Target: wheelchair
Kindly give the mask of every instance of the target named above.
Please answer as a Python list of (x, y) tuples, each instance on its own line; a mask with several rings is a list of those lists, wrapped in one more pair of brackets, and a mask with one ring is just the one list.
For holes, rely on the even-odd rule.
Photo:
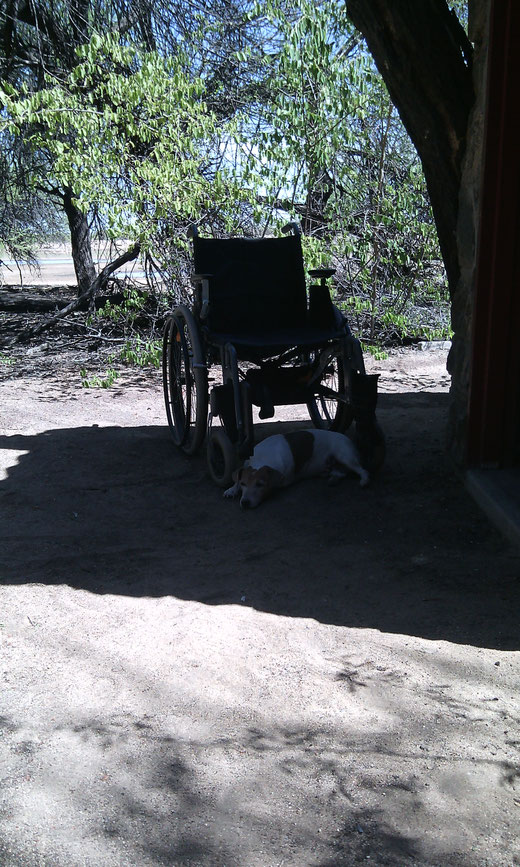
[(178, 305), (165, 321), (162, 356), (163, 388), (168, 423), (174, 443), (187, 455), (195, 455), (206, 441), (208, 469), (213, 481), (222, 488), (230, 484), (235, 467), (254, 452), (253, 406), (258, 407), (260, 420), (274, 417), (276, 405), (305, 404), (314, 427), (345, 432), (356, 419), (356, 439), (366, 463), (382, 463), (381, 447), (384, 439), (375, 419), (375, 402), (377, 398), (377, 377), (366, 375), (360, 343), (352, 334), (345, 317), (332, 303), (326, 281), (335, 273), (332, 268), (308, 271), (314, 282), (307, 291), (301, 244), (301, 230), (298, 223), (288, 223), (282, 237), (217, 239), (200, 237), (195, 225), (188, 230), (193, 246), (193, 305)]

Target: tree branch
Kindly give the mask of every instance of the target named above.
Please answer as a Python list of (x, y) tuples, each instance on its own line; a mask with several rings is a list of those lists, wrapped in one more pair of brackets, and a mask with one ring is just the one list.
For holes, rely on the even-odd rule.
[(112, 262), (106, 265), (95, 279), (87, 290), (51, 317), (38, 325), (24, 330), (18, 335), (16, 341), (20, 342), (35, 336), (46, 330), (65, 316), (91, 302), (97, 293), (106, 283), (111, 274), (128, 262), (136, 259), (140, 251), (140, 245), (136, 244)]

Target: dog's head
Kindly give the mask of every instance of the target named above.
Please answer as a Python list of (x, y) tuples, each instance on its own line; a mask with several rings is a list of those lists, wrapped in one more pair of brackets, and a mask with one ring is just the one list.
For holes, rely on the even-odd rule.
[(233, 475), (234, 481), (240, 485), (241, 492), (240, 499), (240, 504), (242, 508), (255, 508), (265, 499), (270, 495), (273, 489), (280, 486), (282, 479), (281, 473), (267, 466), (263, 466), (257, 470), (250, 467), (244, 467), (236, 471)]

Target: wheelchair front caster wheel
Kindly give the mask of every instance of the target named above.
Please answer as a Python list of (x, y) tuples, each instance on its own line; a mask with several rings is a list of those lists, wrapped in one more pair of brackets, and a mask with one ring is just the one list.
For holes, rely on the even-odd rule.
[(238, 464), (237, 450), (231, 441), (226, 431), (222, 428), (214, 428), (209, 434), (207, 438), (207, 460), (209, 472), (212, 479), (218, 486), (223, 488), (231, 486), (233, 480), (232, 475)]

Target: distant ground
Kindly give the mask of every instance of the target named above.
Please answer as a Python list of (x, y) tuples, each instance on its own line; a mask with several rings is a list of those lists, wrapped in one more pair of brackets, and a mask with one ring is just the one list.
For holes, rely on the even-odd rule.
[[(37, 286), (76, 285), (76, 279), (72, 260), (70, 244), (63, 243), (49, 244), (49, 245), (38, 250), (36, 255), (39, 265), (37, 269), (24, 265), (20, 266), (8, 259), (1, 269), (4, 284), (13, 284), (27, 286)], [(105, 242), (93, 244), (93, 255), (95, 262), (105, 264), (110, 259), (115, 258), (110, 253), (109, 246)], [(135, 278), (140, 272), (141, 266), (133, 261), (119, 270), (119, 276), (132, 272)], [(130, 242), (120, 241), (117, 248), (122, 251), (130, 247)]]
[[(188, 458), (174, 449), (166, 429), (159, 372), (123, 370), (113, 389), (82, 389), (78, 368), (89, 363), (89, 348), (74, 342), (60, 350), (51, 335), (1, 355), (0, 586), (0, 862), (3, 867), (190, 867), (345, 867), (364, 863), (394, 867), (509, 867), (520, 864), (519, 556), (495, 532), (463, 489), (444, 452), (448, 381), (444, 351), (396, 350), (370, 368), (381, 372), (379, 419), (387, 435), (388, 455), (384, 469), (364, 491), (353, 478), (332, 489), (318, 478), (285, 490), (254, 512), (242, 513), (208, 479), (204, 455)], [(280, 412), (276, 424), (259, 425), (258, 434), (310, 424), (301, 408)]]

